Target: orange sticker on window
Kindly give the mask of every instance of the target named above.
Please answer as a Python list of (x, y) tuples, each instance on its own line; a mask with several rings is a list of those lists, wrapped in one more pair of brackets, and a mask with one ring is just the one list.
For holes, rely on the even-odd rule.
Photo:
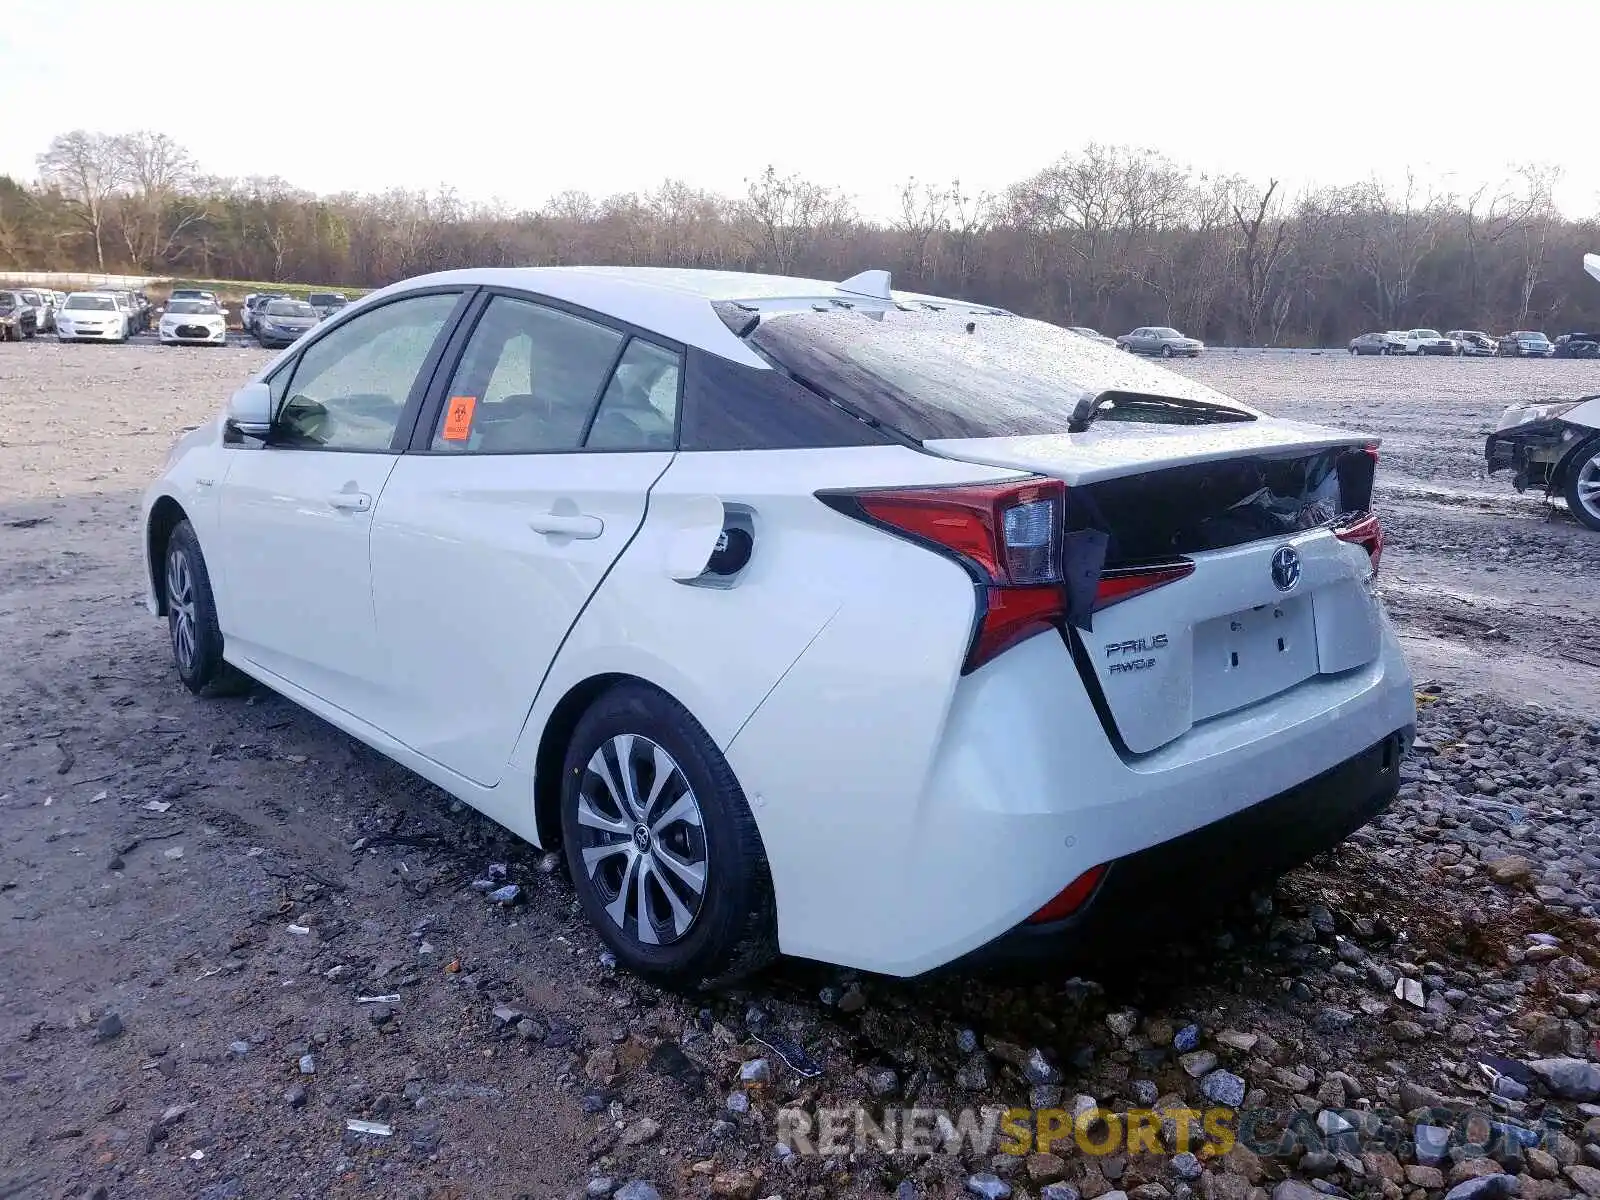
[(449, 400), (442, 436), (447, 441), (463, 441), (469, 438), (477, 398), (473, 396), (453, 396)]

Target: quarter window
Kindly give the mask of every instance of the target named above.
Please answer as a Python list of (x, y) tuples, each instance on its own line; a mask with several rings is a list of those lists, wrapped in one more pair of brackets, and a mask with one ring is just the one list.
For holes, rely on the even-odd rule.
[(495, 296), (482, 314), (447, 390), (430, 447), (437, 452), (535, 453), (578, 450), (624, 340), (624, 334), (567, 312), (507, 296)]
[(674, 447), (680, 371), (679, 355), (636, 337), (629, 343), (606, 390), (584, 446), (588, 449), (620, 451), (649, 450), (670, 450)]
[(345, 450), (381, 450), (389, 448), (416, 378), (457, 303), (458, 293), (436, 293), (397, 300), (357, 317), (308, 346), (294, 367), (287, 398), (278, 412), (273, 442), (293, 447)]

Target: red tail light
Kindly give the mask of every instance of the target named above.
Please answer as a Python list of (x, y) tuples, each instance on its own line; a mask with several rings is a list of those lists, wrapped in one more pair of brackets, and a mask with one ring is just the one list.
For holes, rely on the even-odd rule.
[(1085, 872), (1026, 920), (1031, 924), (1042, 924), (1064, 919), (1082, 908), (1092, 897), (1107, 872), (1107, 865), (1098, 865)]
[(971, 575), (978, 590), (978, 617), (962, 672), (968, 673), (1029, 636), (1060, 624), (1066, 610), (1061, 557), (1065, 484), (1055, 480), (1033, 478), (1017, 483), (819, 493), (817, 497), (835, 509), (925, 545), (958, 561)]
[[(1068, 613), (1062, 558), (1066, 486), (1060, 481), (1035, 477), (1016, 483), (818, 493), (818, 498), (838, 511), (886, 529), (956, 560), (970, 573), (978, 590), (978, 617), (962, 671), (967, 674), (1035, 633), (1060, 625)], [(1151, 566), (1108, 570), (1099, 581), (1096, 610), (1187, 576), (1194, 570), (1194, 563), (1183, 560)]]
[(1384, 544), (1384, 535), (1378, 515), (1370, 512), (1350, 524), (1334, 530), (1335, 534), (1340, 540), (1364, 546), (1370, 558), (1372, 574), (1375, 578), (1378, 571)]
[(1187, 577), (1195, 571), (1195, 564), (1187, 559), (1148, 566), (1109, 569), (1102, 574), (1097, 590), (1096, 611)]

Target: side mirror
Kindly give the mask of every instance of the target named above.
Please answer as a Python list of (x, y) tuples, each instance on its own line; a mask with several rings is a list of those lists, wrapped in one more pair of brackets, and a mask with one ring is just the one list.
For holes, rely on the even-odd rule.
[(241, 435), (260, 438), (268, 436), (272, 427), (272, 397), (269, 385), (261, 382), (247, 384), (236, 391), (230, 399), (227, 411), (227, 425), (234, 431)]

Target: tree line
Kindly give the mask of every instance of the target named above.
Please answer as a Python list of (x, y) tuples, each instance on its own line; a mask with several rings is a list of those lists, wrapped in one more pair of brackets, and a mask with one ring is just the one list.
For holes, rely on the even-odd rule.
[(898, 288), (961, 296), (1064, 324), (1090, 325), (1115, 334), (1141, 324), (1169, 324), (1219, 345), (1335, 345), (1362, 331), (1416, 327), (1562, 330), (1600, 327), (1600, 287), (1581, 270), (1583, 252), (1600, 250), (1600, 222), (1563, 216), (1552, 200), (1560, 168), (1536, 164), (1508, 168), (1504, 179), (1460, 193), (1434, 189), (1415, 179), (1322, 187), (1291, 196), (1278, 180), (1200, 174), (1153, 150), (1090, 143), (997, 193), (912, 179), (900, 188), (897, 214), (869, 220), (840, 189), (767, 167), (731, 197), (669, 180), (653, 190), (598, 197), (582, 191), (564, 191), (535, 211), (469, 203), (453, 189), (317, 196), (276, 177), (224, 178), (205, 173), (184, 148), (161, 132), (110, 134), (80, 130), (57, 135), (39, 157), (36, 183), (0, 176), (0, 263), (12, 269), (98, 271), (197, 278), (376, 286), (422, 272), (458, 267), (596, 263), (714, 268), (840, 279), (869, 268), (889, 268)]

